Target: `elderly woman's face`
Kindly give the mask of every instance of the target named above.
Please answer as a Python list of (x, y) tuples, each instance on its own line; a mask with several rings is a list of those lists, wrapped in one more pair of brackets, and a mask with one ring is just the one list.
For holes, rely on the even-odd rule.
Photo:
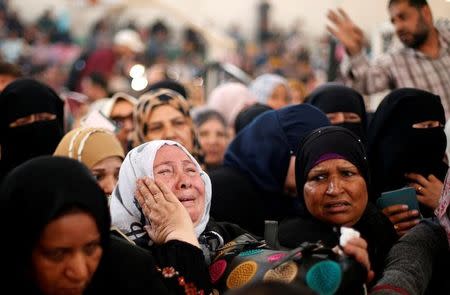
[(187, 210), (191, 218), (192, 222), (196, 225), (200, 222), (205, 206), (205, 185), (196, 166), (191, 160), (186, 153), (176, 146), (165, 145), (159, 149), (155, 157), (153, 169), (154, 175), (154, 179), (165, 183), (176, 196)]
[(332, 159), (320, 163), (311, 169), (308, 174), (306, 182), (304, 186), (304, 197), (307, 209), (314, 217), (324, 222), (335, 225), (339, 225), (352, 226), (360, 219), (366, 207), (368, 200), (368, 195), (366, 183), (356, 166), (346, 160), (340, 159)]
[(100, 234), (95, 219), (89, 214), (82, 212), (74, 212), (55, 219), (46, 226), (37, 245), (32, 252), (32, 263), (34, 276), (39, 287), (44, 294), (83, 294), (85, 289), (92, 278), (99, 264), (103, 251), (100, 242)]
[(193, 131), (187, 119), (180, 111), (169, 105), (160, 105), (152, 110), (146, 123), (148, 127), (145, 137), (147, 141), (164, 139), (165, 140), (172, 140), (182, 144), (191, 153), (193, 149)]

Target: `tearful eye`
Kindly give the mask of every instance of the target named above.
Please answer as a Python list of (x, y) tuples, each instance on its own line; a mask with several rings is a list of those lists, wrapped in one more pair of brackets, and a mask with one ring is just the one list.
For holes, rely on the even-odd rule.
[(171, 171), (167, 169), (166, 170), (162, 170), (157, 172), (158, 175), (166, 175), (170, 173)]

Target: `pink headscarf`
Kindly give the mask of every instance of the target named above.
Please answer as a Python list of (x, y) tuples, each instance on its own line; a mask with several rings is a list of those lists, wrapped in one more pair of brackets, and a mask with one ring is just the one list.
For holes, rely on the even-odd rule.
[(445, 230), (447, 235), (447, 238), (450, 246), (450, 210), (449, 206), (450, 204), (450, 174), (448, 171), (445, 179), (444, 184), (443, 190), (441, 194), (441, 196), (438, 207), (435, 210), (435, 214), (437, 217), (441, 225)]
[(208, 107), (218, 112), (226, 119), (228, 126), (234, 126), (234, 122), (239, 112), (246, 107), (255, 103), (256, 99), (254, 96), (244, 84), (240, 83), (233, 82), (229, 82), (218, 86), (213, 90), (209, 96), (207, 104)]

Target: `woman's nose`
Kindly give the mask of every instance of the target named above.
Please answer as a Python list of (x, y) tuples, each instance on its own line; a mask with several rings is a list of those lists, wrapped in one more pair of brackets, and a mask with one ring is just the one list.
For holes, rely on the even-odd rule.
[(338, 177), (331, 177), (329, 182), (328, 185), (326, 193), (330, 195), (336, 195), (342, 193), (343, 190), (341, 182)]
[(184, 173), (180, 173), (178, 177), (178, 187), (181, 189), (185, 189), (190, 188), (192, 184), (189, 176), (187, 175), (183, 172)]
[(117, 181), (115, 177), (111, 175), (106, 177), (105, 178), (100, 185), (106, 195), (111, 195), (116, 185)]
[(70, 260), (68, 263), (67, 267), (66, 272), (67, 277), (71, 279), (73, 281), (79, 282), (83, 282), (89, 279), (89, 270), (87, 258), (84, 254), (80, 253), (76, 253)]

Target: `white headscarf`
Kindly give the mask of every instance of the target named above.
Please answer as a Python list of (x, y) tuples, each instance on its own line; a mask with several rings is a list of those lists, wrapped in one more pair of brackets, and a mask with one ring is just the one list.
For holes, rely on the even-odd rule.
[(204, 172), (199, 164), (191, 154), (180, 144), (176, 142), (168, 140), (155, 140), (140, 145), (130, 151), (127, 155), (120, 169), (118, 183), (112, 194), (110, 206), (112, 221), (112, 225), (116, 227), (128, 236), (133, 240), (144, 236), (146, 233), (144, 226), (148, 224), (147, 220), (143, 214), (138, 203), (135, 199), (136, 182), (138, 178), (147, 176), (154, 180), (153, 165), (157, 152), (163, 145), (172, 145), (177, 146), (185, 152), (196, 166), (205, 185), (205, 204), (203, 213), (200, 222), (195, 226), (195, 230), (197, 237), (204, 231), (209, 220), (209, 215), (212, 193), (212, 188), (209, 176)]
[(259, 103), (263, 104), (267, 104), (268, 99), (271, 97), (275, 89), (279, 85), (284, 85), (288, 90), (289, 88), (287, 80), (283, 77), (279, 75), (273, 74), (263, 74), (259, 76), (254, 80), (253, 80), (249, 86), (250, 91), (255, 95)]

